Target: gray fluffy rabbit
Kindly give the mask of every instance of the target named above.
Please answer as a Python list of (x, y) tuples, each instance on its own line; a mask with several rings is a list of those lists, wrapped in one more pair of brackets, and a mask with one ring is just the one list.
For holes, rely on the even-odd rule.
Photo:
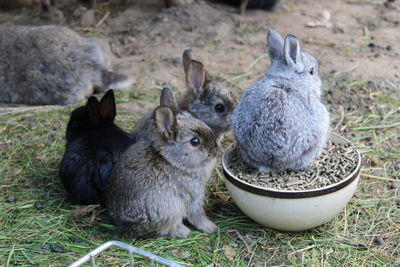
[[(172, 92), (163, 91), (160, 101), (160, 105), (167, 106), (177, 111), (182, 110), (189, 112), (198, 119), (206, 123), (213, 131), (218, 138), (231, 129), (230, 116), (237, 101), (237, 97), (231, 90), (217, 82), (208, 74), (204, 66), (201, 62), (192, 59), (192, 54), (190, 49), (185, 49), (183, 53), (183, 65), (186, 83), (188, 89), (181, 102), (177, 103)], [(151, 114), (147, 114), (139, 121), (133, 133), (137, 140), (151, 140), (152, 136), (151, 132), (154, 124), (151, 120)]]
[(284, 41), (277, 31), (269, 28), (268, 35), (268, 50), (272, 63), (265, 75), (245, 91), (232, 115), (233, 132), (241, 152), (242, 158), (251, 166), (257, 168), (263, 172), (277, 172), (285, 170), (302, 170), (307, 169), (320, 153), (326, 142), (329, 125), (329, 115), (325, 107), (320, 101), (321, 93), (321, 82), (318, 72), (318, 65), (316, 59), (307, 53), (301, 51), (298, 39), (292, 35), (287, 35)]
[(116, 165), (108, 182), (106, 194), (106, 204), (108, 212), (114, 223), (135, 237), (170, 237), (185, 238), (191, 232), (183, 223), (184, 219), (201, 231), (208, 233), (215, 231), (217, 226), (208, 219), (203, 208), (203, 203), (205, 195), (205, 186), (210, 177), (215, 164), (218, 147), (215, 136), (210, 128), (201, 121), (196, 119), (186, 112), (174, 113), (170, 108), (163, 106), (158, 106), (153, 113), (153, 119), (158, 136), (152, 143), (145, 141), (140, 141), (129, 147)]
[(73, 31), (67, 28), (56, 26), (11, 26), (7, 27), (0, 27), (0, 102), (32, 104), (69, 104), (83, 99), (95, 92), (102, 92), (109, 89), (121, 89), (129, 86), (131, 82), (127, 76), (116, 73), (109, 69), (109, 64), (107, 56), (101, 48), (100, 43), (93, 39), (83, 38)]

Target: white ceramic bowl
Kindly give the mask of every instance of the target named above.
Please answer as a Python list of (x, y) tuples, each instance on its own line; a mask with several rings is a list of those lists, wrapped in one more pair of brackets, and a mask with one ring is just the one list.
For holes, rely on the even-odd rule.
[[(223, 154), (222, 159), (222, 165), (225, 177), (225, 184), (231, 196), (238, 207), (248, 216), (259, 224), (275, 229), (285, 231), (302, 231), (316, 227), (328, 221), (339, 213), (349, 201), (353, 195), (357, 187), (361, 163), (361, 156), (357, 150), (357, 167), (350, 175), (339, 182), (322, 188), (298, 191), (288, 191), (273, 189), (268, 189), (253, 185), (236, 178), (234, 174), (227, 168), (227, 162), (229, 161), (233, 146), (232, 144)], [(351, 143), (348, 140), (338, 135), (331, 133), (329, 139), (334, 143)]]

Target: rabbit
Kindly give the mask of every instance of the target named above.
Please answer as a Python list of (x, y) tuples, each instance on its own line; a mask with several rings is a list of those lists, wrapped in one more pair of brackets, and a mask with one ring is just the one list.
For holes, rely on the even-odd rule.
[(116, 112), (115, 100), (113, 91), (109, 90), (103, 97), (100, 102), (93, 95), (89, 98), (86, 105), (79, 107), (72, 112), (67, 127), (65, 152), (61, 161), (59, 169), (59, 176), (73, 203), (80, 204), (95, 204), (100, 203), (104, 205), (104, 193), (107, 179), (110, 175), (114, 165), (124, 151), (134, 142), (133, 138), (114, 123)]
[(287, 35), (284, 40), (276, 30), (270, 28), (268, 32), (268, 51), (272, 63), (263, 77), (249, 87), (243, 94), (231, 117), (234, 135), (244, 161), (261, 172), (279, 172), (285, 170), (299, 171), (307, 169), (319, 155), (326, 142), (330, 121), (327, 109), (321, 102), (321, 82), (318, 72), (318, 64), (315, 58), (309, 54), (301, 51), (298, 39), (292, 35)]
[(127, 149), (115, 166), (107, 185), (106, 200), (107, 211), (114, 223), (125, 231), (136, 237), (163, 237), (186, 238), (190, 231), (183, 223), (184, 219), (198, 229), (206, 233), (212, 233), (218, 227), (207, 218), (203, 206), (205, 195), (205, 186), (211, 175), (216, 162), (218, 147), (217, 141), (211, 129), (203, 122), (195, 118), (187, 112), (175, 112), (167, 106), (158, 106), (153, 113), (153, 120), (155, 129), (158, 135), (151, 143), (145, 140), (138, 141)]
[(94, 92), (101, 92), (110, 89), (121, 89), (129, 87), (132, 81), (128, 76), (116, 73), (108, 68), (108, 59), (96, 40), (82, 37), (68, 28), (56, 26), (10, 26), (0, 28), (0, 102), (31, 104), (54, 104), (67, 105), (82, 100)]
[[(165, 99), (161, 99), (164, 103), (160, 103), (176, 110), (183, 110), (188, 112), (198, 119), (203, 121), (213, 130), (215, 135), (222, 140), (223, 134), (231, 129), (230, 116), (237, 101), (237, 97), (234, 92), (215, 81), (207, 72), (204, 66), (201, 62), (192, 59), (192, 53), (190, 49), (185, 49), (183, 53), (183, 66), (186, 80), (187, 90), (182, 100), (177, 104), (172, 92), (165, 96)], [(152, 136), (149, 129), (154, 123), (145, 121), (152, 119), (151, 114), (147, 114), (139, 121), (133, 132), (136, 140), (150, 140)]]
[(192, 114), (196, 118), (201, 120), (207, 124), (214, 132), (217, 137), (222, 135), (231, 129), (231, 125), (230, 116), (237, 101), (237, 97), (233, 91), (217, 82), (215, 80), (206, 70), (204, 66), (201, 62), (192, 59), (192, 53), (190, 49), (185, 49), (183, 53), (183, 64), (187, 89), (188, 89), (182, 100), (179, 104), (180, 109), (185, 110)]

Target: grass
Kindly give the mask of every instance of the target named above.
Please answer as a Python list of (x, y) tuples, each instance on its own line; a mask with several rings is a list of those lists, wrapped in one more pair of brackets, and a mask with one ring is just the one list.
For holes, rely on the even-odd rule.
[[(187, 239), (159, 239), (135, 240), (117, 231), (110, 223), (104, 211), (99, 207), (83, 207), (71, 205), (67, 200), (57, 176), (57, 167), (64, 150), (64, 133), (69, 114), (76, 105), (63, 108), (28, 110), (22, 113), (0, 114), (0, 266), (24, 265), (67, 265), (101, 244), (109, 240), (118, 240), (189, 266), (400, 266), (400, 260), (400, 141), (398, 84), (381, 81), (363, 81), (335, 78), (327, 82), (329, 89), (324, 96), (332, 113), (332, 129), (355, 142), (363, 153), (362, 177), (357, 193), (344, 210), (329, 222), (315, 229), (299, 233), (285, 233), (261, 227), (246, 217), (233, 203), (223, 183), (222, 171), (218, 165), (208, 186), (208, 196), (206, 206), (208, 215), (220, 228), (210, 236), (194, 230)], [(129, 264), (127, 254), (114, 248), (98, 258), (99, 264), (121, 266)], [(132, 129), (138, 118), (126, 113), (119, 113), (117, 123), (126, 130)], [(146, 94), (138, 95), (127, 92), (117, 92), (120, 103), (138, 99), (146, 100)], [(150, 264), (145, 260), (136, 257), (139, 267)], [(15, 202), (5, 202), (9, 196), (15, 196)], [(43, 208), (37, 208), (37, 201), (43, 202)], [(149, 97), (152, 102), (157, 102), (153, 95)]]

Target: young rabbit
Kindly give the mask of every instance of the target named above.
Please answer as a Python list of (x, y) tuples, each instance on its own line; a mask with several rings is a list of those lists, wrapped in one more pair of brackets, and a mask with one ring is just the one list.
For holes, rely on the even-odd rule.
[[(213, 80), (206, 70), (201, 62), (192, 59), (192, 54), (190, 48), (183, 51), (183, 64), (186, 82), (188, 90), (181, 102), (178, 105), (172, 92), (165, 91), (164, 99), (162, 94), (160, 104), (167, 106), (177, 111), (182, 110), (189, 112), (198, 119), (206, 123), (213, 131), (218, 138), (231, 129), (230, 116), (237, 101), (237, 97), (232, 91)], [(151, 140), (150, 128), (154, 125), (151, 120), (152, 116), (148, 114), (139, 121), (133, 133), (137, 140)]]
[(230, 90), (214, 80), (206, 70), (202, 63), (192, 59), (192, 54), (190, 48), (183, 51), (183, 64), (187, 88), (188, 90), (183, 99), (179, 104), (180, 109), (186, 110), (198, 119), (199, 119), (206, 123), (214, 132), (216, 136), (220, 136), (230, 130), (231, 128), (230, 116), (237, 102), (237, 96)]
[(9, 26), (0, 28), (0, 102), (34, 104), (59, 104), (66, 105), (83, 99), (92, 94), (93, 90), (99, 92), (111, 89), (121, 89), (129, 86), (131, 81), (127, 76), (116, 73), (109, 69), (107, 59), (96, 40), (84, 38), (68, 28), (53, 26)]
[(158, 135), (154, 142), (140, 141), (129, 147), (115, 167), (107, 185), (106, 203), (108, 212), (115, 224), (134, 236), (139, 237), (160, 236), (186, 238), (190, 231), (183, 223), (184, 219), (201, 231), (211, 234), (217, 227), (206, 216), (203, 206), (205, 194), (205, 186), (210, 177), (215, 164), (218, 147), (215, 136), (210, 128), (204, 123), (185, 112), (176, 113), (166, 106), (160, 106), (155, 109), (153, 116), (154, 126)]
[(329, 115), (325, 107), (321, 102), (321, 82), (318, 72), (318, 65), (316, 59), (307, 53), (301, 51), (298, 39), (292, 35), (287, 35), (284, 41), (277, 31), (269, 28), (268, 35), (268, 50), (272, 63), (264, 76), (245, 91), (232, 115), (233, 132), (241, 152), (242, 157), (247, 163), (263, 172), (277, 172), (285, 170), (303, 170), (310, 166), (313, 161), (320, 153), (326, 142), (329, 125)]
[(88, 99), (87, 104), (74, 110), (71, 114), (66, 133), (66, 146), (64, 155), (60, 164), (59, 175), (66, 190), (69, 194), (72, 201), (81, 204), (95, 204), (99, 202), (104, 202), (104, 193), (106, 182), (111, 173), (113, 167), (116, 162), (124, 150), (133, 143), (132, 137), (114, 124), (114, 119), (116, 115), (116, 108), (113, 90), (109, 90), (99, 102), (96, 97), (92, 96)]

